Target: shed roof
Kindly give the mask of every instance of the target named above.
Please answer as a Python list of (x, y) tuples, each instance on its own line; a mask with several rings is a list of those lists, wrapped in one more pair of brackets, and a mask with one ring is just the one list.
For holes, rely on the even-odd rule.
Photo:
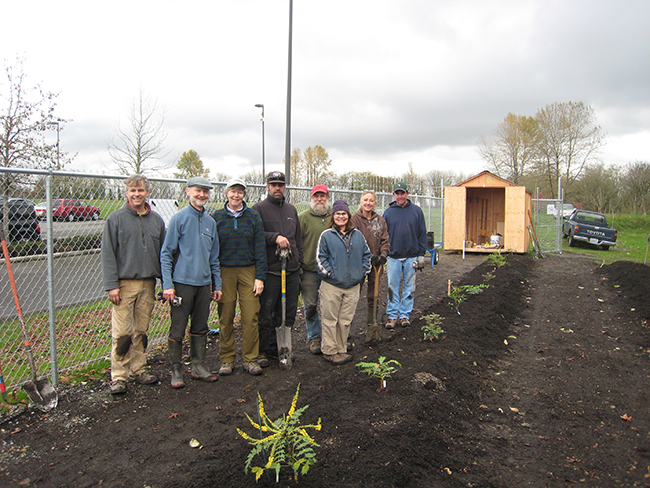
[(486, 170), (466, 180), (455, 185), (457, 187), (481, 188), (492, 187), (502, 188), (503, 187), (516, 187), (519, 186), (491, 173)]

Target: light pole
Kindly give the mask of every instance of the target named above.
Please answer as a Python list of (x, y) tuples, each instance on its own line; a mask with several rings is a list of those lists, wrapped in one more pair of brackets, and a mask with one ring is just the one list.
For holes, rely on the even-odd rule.
[(60, 125), (59, 121), (54, 121), (49, 123), (51, 125), (56, 125), (57, 135), (57, 141), (56, 145), (57, 151), (57, 162), (56, 169), (59, 170), (60, 168)]
[(261, 117), (260, 122), (261, 120), (262, 136), (262, 182), (264, 183), (266, 175), (265, 170), (265, 137), (264, 104), (257, 104), (254, 106), (261, 109)]

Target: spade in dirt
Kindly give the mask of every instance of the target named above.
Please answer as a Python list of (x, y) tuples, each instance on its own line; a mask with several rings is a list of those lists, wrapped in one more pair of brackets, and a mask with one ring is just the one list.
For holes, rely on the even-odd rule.
[(31, 382), (23, 386), (23, 388), (31, 402), (35, 407), (45, 412), (54, 409), (58, 403), (58, 396), (50, 381), (45, 378), (41, 379), (37, 379), (37, 370), (35, 364), (30, 340), (27, 334), (14, 276), (7, 245), (3, 231), (0, 226), (0, 240), (5, 260), (6, 267), (21, 328), (25, 350), (28, 360), (32, 376)]
[(286, 370), (290, 370), (292, 366), (292, 347), (291, 328), (286, 326), (286, 267), (287, 261), (291, 254), (290, 248), (282, 248), (278, 247), (276, 254), (280, 257), (281, 263), (281, 295), (282, 317), (282, 322), (280, 326), (276, 328), (276, 334), (278, 349), (278, 356), (280, 368)]

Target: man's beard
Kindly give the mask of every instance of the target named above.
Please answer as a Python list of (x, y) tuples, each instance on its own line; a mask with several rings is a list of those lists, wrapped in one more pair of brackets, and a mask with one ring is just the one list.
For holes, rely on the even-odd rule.
[(327, 214), (329, 209), (329, 205), (328, 202), (317, 202), (311, 201), (310, 203), (310, 207), (313, 213), (319, 216), (322, 216)]

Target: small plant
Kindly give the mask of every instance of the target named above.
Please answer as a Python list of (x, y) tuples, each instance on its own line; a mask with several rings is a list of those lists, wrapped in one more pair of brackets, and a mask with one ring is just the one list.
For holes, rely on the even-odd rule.
[(388, 362), (384, 356), (380, 356), (377, 363), (365, 362), (360, 362), (355, 365), (360, 368), (360, 371), (369, 375), (370, 376), (380, 379), (381, 383), (380, 390), (386, 390), (386, 379), (390, 377), (401, 365), (397, 360), (388, 360)]
[(449, 297), (452, 301), (451, 306), (456, 309), (456, 310), (459, 315), (461, 314), (459, 308), (462, 303), (467, 299), (467, 295), (473, 295), (478, 294), (483, 292), (485, 288), (489, 288), (489, 285), (484, 283), (477, 285), (471, 285), (453, 286), (449, 294)]
[(499, 250), (495, 251), (497, 252), (489, 254), (489, 255), (483, 260), (493, 266), (494, 268), (498, 268), (503, 266), (507, 264), (506, 256), (502, 254)]
[[(322, 427), (320, 417), (316, 424), (300, 425), (300, 418), (309, 405), (296, 409), (300, 386), (300, 383), (297, 388), (287, 415), (280, 418), (274, 422), (266, 414), (261, 396), (258, 391), (258, 415), (260, 419), (259, 425), (247, 414), (245, 414), (253, 427), (260, 431), (260, 439), (254, 438), (238, 428), (236, 432), (253, 446), (245, 464), (245, 472), (253, 472), (257, 481), (266, 470), (275, 470), (276, 476), (276, 483), (279, 482), (279, 475), (282, 467), (291, 467), (294, 472), (294, 480), (298, 482), (298, 473), (305, 475), (311, 466), (316, 463), (316, 455), (313, 447), (320, 447), (305, 429), (310, 428), (320, 431)], [(265, 460), (264, 466), (252, 466), (252, 462), (258, 454), (262, 454)], [(269, 433), (265, 438), (264, 433)]]
[(424, 340), (431, 340), (429, 341), (437, 340), (440, 335), (445, 331), (441, 328), (441, 324), (443, 319), (440, 315), (435, 313), (431, 313), (422, 317), (422, 318), (426, 323), (421, 328), (424, 334)]

